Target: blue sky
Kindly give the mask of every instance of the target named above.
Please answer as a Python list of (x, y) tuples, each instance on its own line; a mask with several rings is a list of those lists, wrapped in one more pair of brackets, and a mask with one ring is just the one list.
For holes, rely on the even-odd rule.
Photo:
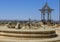
[[(4, 19), (9, 20), (28, 20), (30, 18), (33, 20), (40, 20), (41, 18), (41, 14), (39, 10), (40, 9), (43, 7), (46, 2), (46, 0), (0, 0), (0, 20), (6, 20)], [(49, 6), (53, 9), (55, 10), (51, 13), (53, 17), (51, 18), (54, 20), (58, 20), (59, 19), (58, 14), (59, 16), (59, 0), (47, 0)]]

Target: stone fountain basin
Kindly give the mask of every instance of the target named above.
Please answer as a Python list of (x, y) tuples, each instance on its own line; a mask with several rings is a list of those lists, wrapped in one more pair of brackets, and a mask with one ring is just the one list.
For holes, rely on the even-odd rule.
[(50, 29), (49, 27), (49, 29), (45, 28), (46, 29), (41, 28), (39, 29), (19, 29), (21, 30), (17, 29), (9, 29), (3, 30), (5, 29), (0, 29), (0, 35), (3, 36), (1, 35), (5, 36), (16, 37), (29, 38), (49, 38), (56, 37), (57, 36), (55, 30), (54, 29)]

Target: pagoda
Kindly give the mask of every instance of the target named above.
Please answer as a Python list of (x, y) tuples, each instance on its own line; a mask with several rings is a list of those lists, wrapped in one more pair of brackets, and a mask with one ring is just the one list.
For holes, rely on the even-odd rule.
[(55, 9), (52, 9), (49, 7), (47, 1), (43, 7), (41, 7), (43, 8), (38, 10), (41, 11), (41, 20), (44, 24), (46, 21), (46, 13), (47, 15), (47, 21), (50, 22), (51, 22), (52, 18), (51, 20), (51, 12)]

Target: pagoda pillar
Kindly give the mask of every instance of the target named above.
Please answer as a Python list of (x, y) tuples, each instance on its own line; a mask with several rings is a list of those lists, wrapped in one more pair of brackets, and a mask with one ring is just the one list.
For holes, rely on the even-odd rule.
[(49, 17), (50, 17), (49, 13), (46, 15), (48, 15), (47, 18), (49, 22)]
[(45, 20), (45, 14), (43, 14), (43, 23)]
[(50, 22), (51, 20), (51, 12), (50, 14)]
[(43, 14), (41, 14), (41, 20), (43, 20)]

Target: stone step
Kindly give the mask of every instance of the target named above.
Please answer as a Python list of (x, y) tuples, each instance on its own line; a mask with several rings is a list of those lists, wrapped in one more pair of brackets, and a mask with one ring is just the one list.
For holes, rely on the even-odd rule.
[(5, 36), (14, 37), (18, 37), (29, 38), (47, 38), (56, 37), (57, 35), (55, 33), (51, 34), (22, 34), (18, 33), (20, 34), (12, 33), (0, 32), (0, 36)]

